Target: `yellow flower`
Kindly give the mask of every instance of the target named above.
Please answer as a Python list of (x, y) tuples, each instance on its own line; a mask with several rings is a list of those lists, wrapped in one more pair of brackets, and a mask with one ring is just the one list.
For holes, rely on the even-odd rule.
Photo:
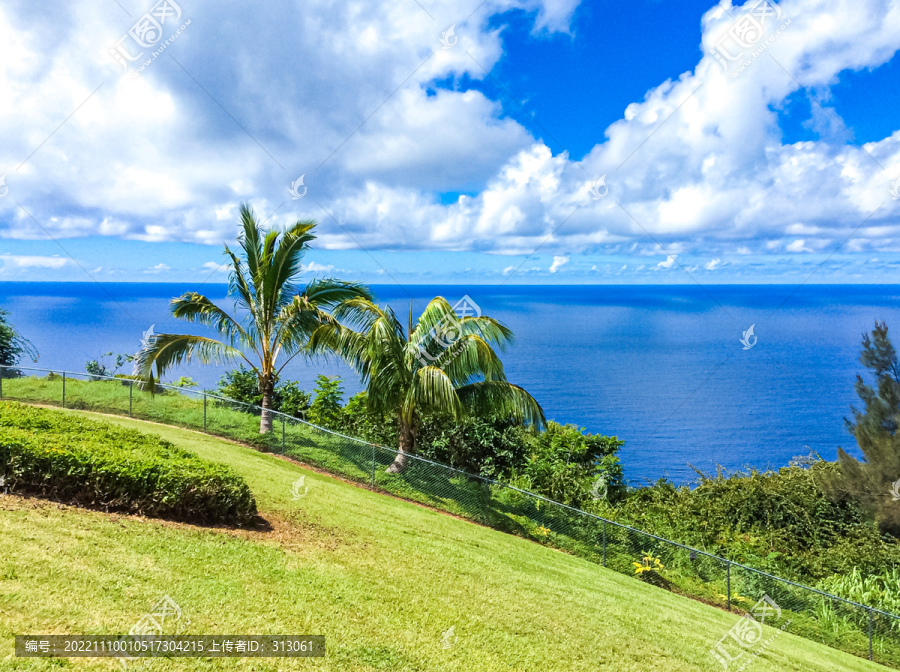
[(542, 526), (538, 526), (537, 529), (538, 532), (545, 536), (549, 535), (550, 529)]

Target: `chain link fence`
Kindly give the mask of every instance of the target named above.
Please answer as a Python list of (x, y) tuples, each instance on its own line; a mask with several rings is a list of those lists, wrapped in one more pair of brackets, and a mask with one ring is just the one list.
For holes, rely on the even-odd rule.
[[(204, 432), (254, 446), (260, 450), (285, 455), (373, 489), (436, 508), (495, 529), (551, 546), (659, 587), (735, 612), (736, 624), (709, 653), (714, 667), (717, 661), (727, 670), (743, 670), (780, 632), (789, 632), (900, 670), (900, 617), (789, 581), (746, 566), (547, 499), (524, 490), (411, 455), (406, 469), (397, 475), (385, 471), (398, 455), (397, 451), (332, 432), (284, 414), (196, 390), (162, 385), (154, 396), (128, 378), (15, 367), (32, 375), (4, 379), (0, 368), (0, 399), (121, 415)], [(259, 434), (262, 412), (271, 414), (273, 431)]]

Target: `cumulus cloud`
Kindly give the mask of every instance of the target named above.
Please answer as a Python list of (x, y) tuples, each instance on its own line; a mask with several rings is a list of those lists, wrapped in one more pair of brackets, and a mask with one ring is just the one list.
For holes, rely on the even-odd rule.
[(332, 265), (322, 265), (312, 261), (307, 264), (302, 265), (303, 272), (321, 273), (333, 271), (336, 267)]
[[(735, 8), (727, 0), (701, 17), (703, 54), (691, 71), (673, 74), (626, 108), (577, 166), (565, 153), (555, 155), (484, 93), (435, 84), (447, 80), (486, 78), (474, 59), (490, 70), (503, 55), (502, 31), (491, 24), (490, 17), (515, 7), (532, 12), (534, 35), (568, 31), (577, 0), (491, 0), (467, 23), (454, 3), (434, 3), (432, 20), (416, 3), (368, 3), (360, 6), (314, 0), (295, 12), (263, 12), (251, 5), (217, 6), (191, 6), (191, 25), (166, 52), (178, 59), (159, 57), (137, 79), (122, 74), (107, 52), (129, 27), (114, 6), (74, 0), (64, 13), (44, 12), (25, 2), (0, 7), (0, 86), (10, 94), (0, 99), (0, 125), (5, 133), (0, 162), (17, 167), (76, 107), (79, 111), (6, 181), (41, 226), (8, 199), (0, 200), (0, 237), (30, 239), (63, 238), (102, 234), (152, 242), (172, 240), (217, 244), (234, 238), (237, 203), (250, 199), (261, 219), (276, 227), (307, 218), (320, 219), (317, 246), (335, 249), (479, 250), (501, 254), (529, 254), (540, 245), (556, 258), (592, 250), (659, 254), (648, 234), (672, 253), (655, 268), (671, 268), (677, 254), (736, 255), (810, 253), (836, 246), (863, 223), (845, 250), (863, 253), (900, 251), (900, 212), (888, 189), (900, 171), (900, 131), (861, 147), (849, 141), (827, 95), (844, 71), (879, 67), (900, 48), (900, 5), (879, 0), (786, 0), (780, 5), (786, 28), (734, 78), (736, 63), (723, 70), (716, 47), (747, 5)], [(814, 105), (810, 125), (820, 139), (784, 144), (777, 113), (803, 85), (817, 92), (828, 114)], [(456, 25), (457, 49), (441, 49), (436, 25)], [(591, 182), (605, 173), (610, 195), (598, 201), (590, 197)], [(309, 194), (292, 201), (286, 189), (303, 173)], [(467, 192), (446, 206), (435, 194)], [(266, 35), (249, 46), (245, 35)]]
[(657, 264), (657, 268), (662, 268), (667, 269), (672, 267), (676, 263), (677, 255), (667, 255), (667, 259)]
[(4, 268), (18, 269), (33, 268), (43, 268), (58, 269), (63, 267), (70, 263), (70, 259), (55, 256), (16, 255), (2, 254), (0, 259), (4, 264)]
[(711, 260), (704, 265), (704, 268), (709, 271), (715, 270), (723, 265), (719, 257)]
[(549, 273), (556, 273), (563, 266), (569, 262), (569, 256), (554, 256), (553, 261), (549, 269)]

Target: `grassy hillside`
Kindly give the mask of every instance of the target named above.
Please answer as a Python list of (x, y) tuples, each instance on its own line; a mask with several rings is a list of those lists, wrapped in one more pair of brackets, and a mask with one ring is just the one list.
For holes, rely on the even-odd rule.
[[(151, 431), (207, 459), (222, 462), (245, 478), (270, 529), (244, 530), (209, 528), (81, 510), (36, 500), (0, 495), (0, 670), (59, 668), (59, 661), (13, 658), (11, 637), (17, 633), (125, 633), (165, 593), (182, 606), (188, 634), (323, 634), (329, 654), (319, 659), (193, 659), (149, 661), (151, 669), (338, 670), (661, 670), (674, 671), (723, 669), (708, 653), (739, 617), (661, 590), (572, 556), (309, 471), (283, 459), (200, 434), (118, 418), (106, 418), (112, 423)], [(784, 632), (746, 670), (876, 670), (885, 668)], [(83, 669), (119, 669), (111, 659), (76, 659), (62, 666)], [(445, 649), (441, 637), (452, 625), (459, 640)], [(294, 499), (291, 485), (305, 475), (301, 499)]]

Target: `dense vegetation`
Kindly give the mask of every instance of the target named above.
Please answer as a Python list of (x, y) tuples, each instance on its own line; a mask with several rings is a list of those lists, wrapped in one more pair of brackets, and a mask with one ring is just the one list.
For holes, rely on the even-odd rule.
[(33, 493), (87, 506), (199, 522), (246, 522), (257, 513), (255, 501), (245, 481), (226, 467), (202, 459), (159, 438), (96, 421), (5, 401), (0, 406), (0, 473), (5, 487), (14, 492)]
[(0, 309), (0, 366), (5, 367), (0, 369), (0, 378), (12, 378), (21, 376), (22, 372), (14, 367), (19, 364), (23, 356), (29, 357), (33, 362), (37, 362), (39, 355), (33, 345), (16, 330), (15, 326), (8, 321), (9, 311)]
[(417, 453), (424, 420), (430, 415), (459, 421), (474, 417), (500, 417), (539, 428), (546, 423), (542, 408), (528, 392), (507, 380), (502, 363), (495, 349), (503, 350), (514, 340), (511, 330), (495, 319), (482, 314), (467, 303), (460, 308), (453, 307), (442, 297), (434, 297), (414, 321), (411, 302), (407, 326), (403, 326), (390, 306), (378, 306), (370, 299), (350, 299), (334, 309), (335, 321), (322, 323), (309, 338), (309, 350), (318, 353), (337, 353), (358, 374), (367, 392), (365, 403), (367, 410), (380, 418), (395, 418), (397, 430), (395, 445), (398, 449), (396, 459), (388, 468), (389, 473), (401, 473), (408, 465), (408, 455)]
[(313, 239), (316, 222), (312, 220), (298, 221), (283, 232), (262, 229), (250, 207), (242, 203), (240, 210), (239, 253), (235, 253), (226, 244), (224, 252), (229, 262), (229, 295), (235, 302), (235, 315), (229, 314), (207, 297), (196, 292), (187, 292), (171, 301), (171, 314), (177, 318), (206, 325), (218, 331), (223, 340), (188, 334), (149, 334), (142, 348), (134, 356), (134, 373), (152, 389), (169, 369), (184, 362), (198, 361), (205, 364), (223, 361), (246, 363), (255, 376), (260, 397), (260, 434), (272, 431), (274, 394), (284, 367), (295, 358), (309, 354), (308, 344), (312, 333), (323, 325), (334, 323), (333, 311), (341, 307), (343, 317), (353, 320), (358, 312), (349, 304), (353, 300), (368, 300), (373, 297), (368, 289), (359, 283), (317, 278), (302, 287), (297, 282), (303, 270), (302, 260)]

